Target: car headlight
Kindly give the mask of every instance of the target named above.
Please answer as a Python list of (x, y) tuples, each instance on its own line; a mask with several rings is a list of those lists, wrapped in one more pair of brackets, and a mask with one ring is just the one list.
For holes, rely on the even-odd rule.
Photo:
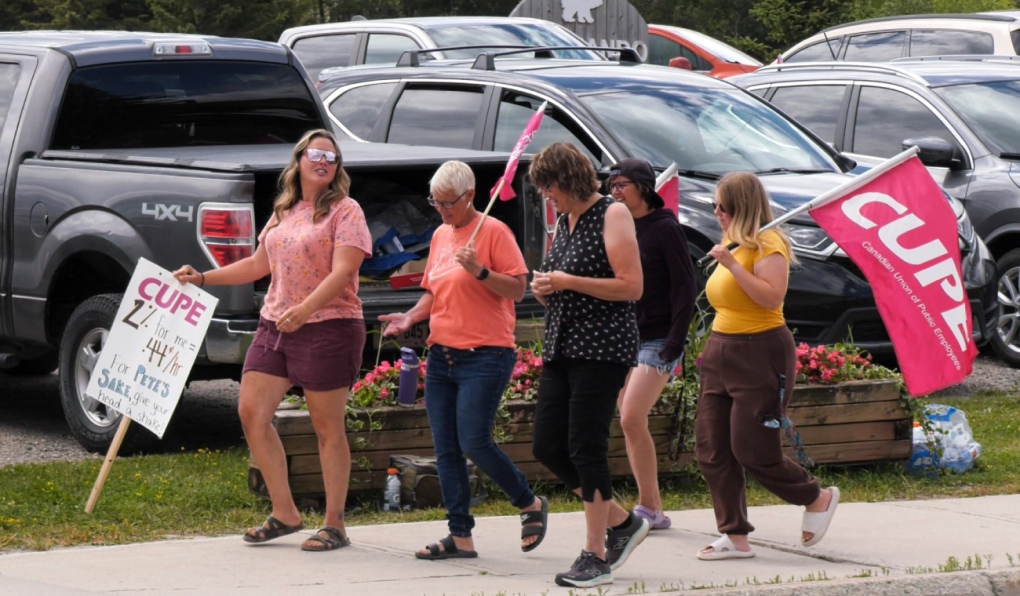
[(820, 228), (786, 224), (786, 232), (794, 248), (813, 253), (821, 253), (832, 244), (832, 239)]

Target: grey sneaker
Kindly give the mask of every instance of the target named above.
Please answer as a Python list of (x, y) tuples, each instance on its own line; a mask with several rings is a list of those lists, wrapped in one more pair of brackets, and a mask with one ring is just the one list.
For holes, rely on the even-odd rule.
[(624, 564), (635, 548), (643, 541), (650, 531), (650, 526), (647, 520), (631, 513), (629, 524), (622, 529), (617, 530), (612, 528), (607, 529), (606, 546), (606, 560), (614, 571)]
[(575, 561), (569, 571), (557, 574), (554, 581), (558, 585), (568, 587), (572, 586), (585, 588), (612, 583), (613, 579), (612, 571), (608, 563), (597, 558), (594, 552), (582, 550), (580, 555)]

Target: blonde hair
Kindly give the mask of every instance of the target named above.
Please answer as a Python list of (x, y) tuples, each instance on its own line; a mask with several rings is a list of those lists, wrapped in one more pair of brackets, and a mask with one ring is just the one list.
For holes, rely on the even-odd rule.
[[(716, 200), (723, 212), (729, 215), (731, 222), (729, 228), (725, 232), (727, 241), (736, 243), (741, 246), (757, 252), (761, 248), (758, 241), (760, 228), (774, 220), (768, 194), (757, 175), (747, 172), (731, 172), (722, 177), (716, 189)], [(777, 233), (786, 247), (791, 265), (796, 262), (796, 258), (791, 248), (791, 244), (787, 235), (782, 229), (776, 227), (770, 229)]]
[(306, 149), (314, 139), (324, 138), (330, 141), (337, 155), (336, 173), (334, 178), (325, 189), (314, 198), (313, 224), (327, 215), (334, 204), (347, 197), (350, 186), (350, 178), (342, 167), (343, 161), (337, 141), (331, 132), (323, 129), (316, 129), (305, 134), (294, 147), (291, 160), (279, 177), (280, 194), (275, 201), (273, 208), (278, 226), (286, 212), (302, 200), (300, 177), (300, 160)]

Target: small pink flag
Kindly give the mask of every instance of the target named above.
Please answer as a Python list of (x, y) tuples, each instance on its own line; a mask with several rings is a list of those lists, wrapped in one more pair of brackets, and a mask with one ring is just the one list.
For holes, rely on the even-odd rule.
[(530, 119), (526, 128), (513, 149), (504, 174), (496, 183), (489, 195), (494, 195), (499, 189), (499, 198), (503, 201), (509, 201), (517, 195), (512, 188), (512, 182), (521, 156), (532, 140), (540, 127), (543, 117), (547, 102), (543, 102)]
[(677, 175), (673, 175), (660, 184), (656, 189), (657, 194), (663, 199), (665, 208), (678, 215), (679, 203), (679, 179)]

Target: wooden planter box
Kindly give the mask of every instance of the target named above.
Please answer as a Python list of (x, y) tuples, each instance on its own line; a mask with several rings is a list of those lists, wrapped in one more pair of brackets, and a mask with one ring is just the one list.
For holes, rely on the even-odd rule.
[[(854, 382), (836, 385), (797, 385), (789, 409), (789, 416), (798, 429), (808, 455), (818, 464), (855, 464), (908, 459), (912, 451), (911, 438), (912, 420), (900, 398), (895, 380)], [(388, 407), (358, 414), (368, 428), (370, 419), (383, 423), (381, 430), (348, 433), (353, 461), (350, 491), (383, 489), (392, 454), (433, 455), (433, 443), (424, 408)], [(274, 419), (287, 456), (291, 490), (297, 496), (319, 496), (324, 492), (315, 434), (306, 410), (279, 410)], [(555, 477), (533, 458), (531, 449), (534, 402), (510, 402), (507, 406), (512, 416), (508, 431), (513, 438), (500, 446), (530, 480), (555, 481)], [(658, 470), (663, 475), (678, 473), (667, 457), (670, 415), (663, 414), (650, 416), (649, 426), (657, 447)], [(611, 473), (616, 479), (631, 475), (622, 431), (617, 417), (613, 423), (609, 451)], [(252, 462), (249, 472), (249, 487), (253, 492), (267, 494), (261, 475)], [(682, 466), (693, 461), (693, 453), (681, 452), (678, 463)], [(367, 469), (357, 466), (360, 457), (368, 461)], [(793, 450), (786, 446), (787, 454), (793, 457)]]

